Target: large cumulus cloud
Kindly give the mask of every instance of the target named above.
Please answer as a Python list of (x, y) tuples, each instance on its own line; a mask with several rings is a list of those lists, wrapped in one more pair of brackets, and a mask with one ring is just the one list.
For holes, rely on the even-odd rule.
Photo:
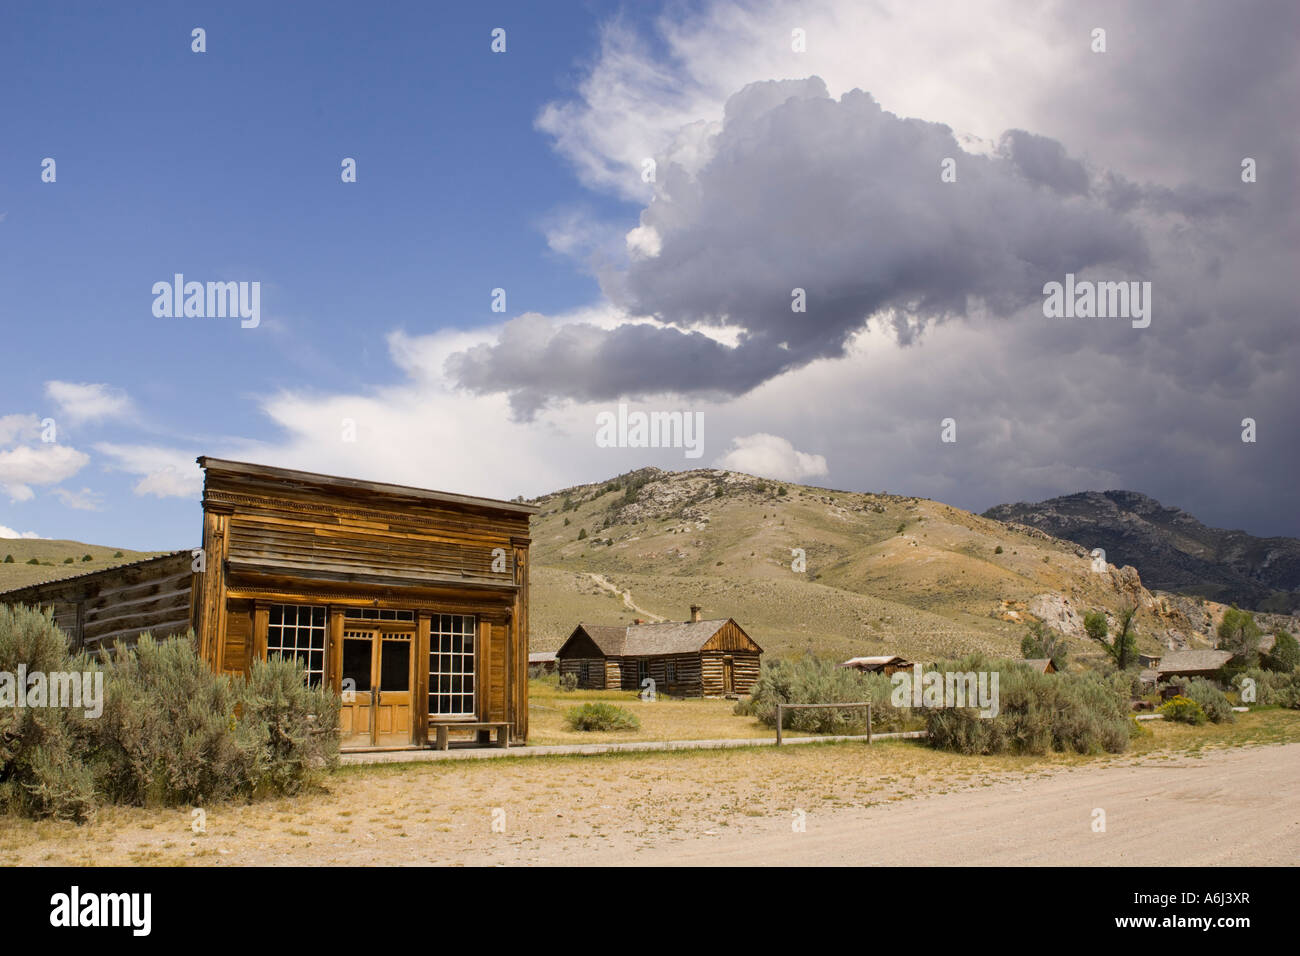
[[(641, 214), (636, 243), (624, 269), (604, 274), (605, 293), (630, 313), (656, 319), (605, 330), (585, 325), (550, 326), (538, 317), (524, 317), (509, 325), (498, 342), (455, 356), (447, 368), (460, 384), (477, 392), (508, 391), (517, 413), (527, 418), (552, 398), (603, 399), (660, 392), (739, 395), (784, 372), (818, 359), (842, 356), (847, 342), (873, 316), (886, 316), (904, 343), (928, 323), (966, 315), (974, 308), (1005, 315), (1040, 301), (1044, 281), (1102, 266), (1119, 278), (1136, 278), (1149, 263), (1149, 246), (1141, 228), (1124, 213), (1147, 196), (1142, 186), (1127, 204), (1113, 198), (1126, 182), (1113, 177), (1095, 191), (1084, 165), (1054, 140), (1011, 130), (991, 156), (967, 152), (946, 125), (895, 116), (860, 89), (833, 100), (819, 78), (753, 83), (728, 100), (722, 124), (697, 172), (672, 163), (659, 170), (657, 195)], [(705, 333), (722, 328), (739, 329), (734, 348)], [(951, 159), (957, 181), (941, 181), (941, 162)], [(795, 288), (805, 290), (806, 312), (791, 308)]]

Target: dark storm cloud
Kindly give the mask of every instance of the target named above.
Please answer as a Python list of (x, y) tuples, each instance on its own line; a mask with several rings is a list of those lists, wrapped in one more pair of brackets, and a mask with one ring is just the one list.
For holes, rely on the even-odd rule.
[(999, 144), (999, 154), (1012, 162), (1022, 175), (1031, 181), (1042, 184), (1061, 194), (1085, 194), (1089, 188), (1089, 177), (1083, 164), (1067, 155), (1062, 144), (1054, 140), (1022, 130), (1009, 130), (1003, 134)]
[[(964, 152), (946, 125), (896, 117), (860, 90), (833, 101), (820, 79), (753, 83), (731, 98), (709, 162), (694, 176), (674, 165), (660, 172), (661, 189), (640, 219), (660, 240), (658, 256), (633, 256), (625, 271), (606, 278), (605, 291), (626, 310), (681, 327), (733, 326), (742, 329), (737, 347), (725, 347), (704, 335), (643, 324), (603, 330), (590, 326), (566, 326), (549, 337), (536, 322), (453, 358), (447, 369), (461, 385), (477, 391), (510, 391), (516, 412), (527, 416), (551, 398), (603, 399), (656, 392), (742, 394), (784, 371), (843, 353), (847, 341), (873, 316), (889, 313), (903, 342), (926, 323), (965, 315), (974, 302), (1004, 314), (1041, 299), (1043, 281), (1104, 264), (1128, 274), (1147, 262), (1147, 245), (1139, 229), (1099, 198), (1087, 198), (1087, 173), (1058, 143), (1015, 130), (1003, 141), (1003, 153), (989, 157)], [(941, 182), (941, 162), (955, 162), (956, 182)], [(807, 311), (792, 310), (793, 289), (805, 289)]]

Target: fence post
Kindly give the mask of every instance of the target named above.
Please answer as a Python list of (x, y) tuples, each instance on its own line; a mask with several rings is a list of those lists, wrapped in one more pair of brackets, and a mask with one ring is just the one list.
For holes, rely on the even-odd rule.
[(776, 745), (779, 746), (782, 744), (782, 719), (783, 717), (782, 706), (779, 702), (776, 706)]
[(868, 703), (867, 710), (868, 714), (867, 735), (867, 742), (869, 745), (872, 741), (872, 707), (870, 703)]

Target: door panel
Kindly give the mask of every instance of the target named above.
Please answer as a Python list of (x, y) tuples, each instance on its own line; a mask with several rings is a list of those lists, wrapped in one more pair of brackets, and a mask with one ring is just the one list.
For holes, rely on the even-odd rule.
[(413, 642), (411, 635), (387, 634), (376, 641), (378, 697), (375, 703), (375, 743), (379, 746), (405, 745), (410, 743), (411, 736), (412, 670)]
[(373, 711), (372, 676), (377, 632), (346, 630), (343, 637), (342, 664), (343, 698), (340, 711), (341, 747), (367, 747), (373, 745), (374, 735), (372, 724)]

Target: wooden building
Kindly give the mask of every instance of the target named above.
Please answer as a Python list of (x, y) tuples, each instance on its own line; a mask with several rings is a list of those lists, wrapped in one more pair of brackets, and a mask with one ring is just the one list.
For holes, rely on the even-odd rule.
[(75, 645), (100, 650), (148, 631), (160, 637), (193, 629), (200, 655), (219, 673), (246, 674), (254, 658), (293, 657), (303, 664), (308, 682), (330, 686), (342, 696), (343, 747), (353, 749), (420, 747), (450, 730), (523, 742), (527, 734), (528, 591), (529, 505), (200, 457), (204, 475), (202, 548), (0, 594), (0, 602), (50, 606)]
[(1160, 658), (1160, 662), (1153, 668), (1161, 681), (1166, 681), (1173, 677), (1198, 677), (1213, 678), (1234, 657), (1230, 651), (1204, 649), (1202, 650), (1186, 650), (1168, 651)]
[(1023, 659), (1021, 662), (1027, 665), (1040, 674), (1052, 674), (1056, 673), (1056, 668), (1053, 662), (1050, 658), (1044, 658), (1040, 659)]
[(843, 668), (851, 668), (864, 673), (881, 673), (887, 676), (901, 670), (909, 670), (913, 667), (913, 663), (902, 657), (895, 655), (853, 657), (837, 665)]
[(683, 622), (641, 623), (623, 626), (578, 625), (556, 654), (561, 674), (575, 674), (580, 688), (640, 690), (648, 679), (653, 680), (657, 692), (675, 696), (696, 697), (722, 697), (747, 694), (759, 675), (762, 648), (732, 619), (700, 621), (700, 608), (692, 606), (690, 620)]

